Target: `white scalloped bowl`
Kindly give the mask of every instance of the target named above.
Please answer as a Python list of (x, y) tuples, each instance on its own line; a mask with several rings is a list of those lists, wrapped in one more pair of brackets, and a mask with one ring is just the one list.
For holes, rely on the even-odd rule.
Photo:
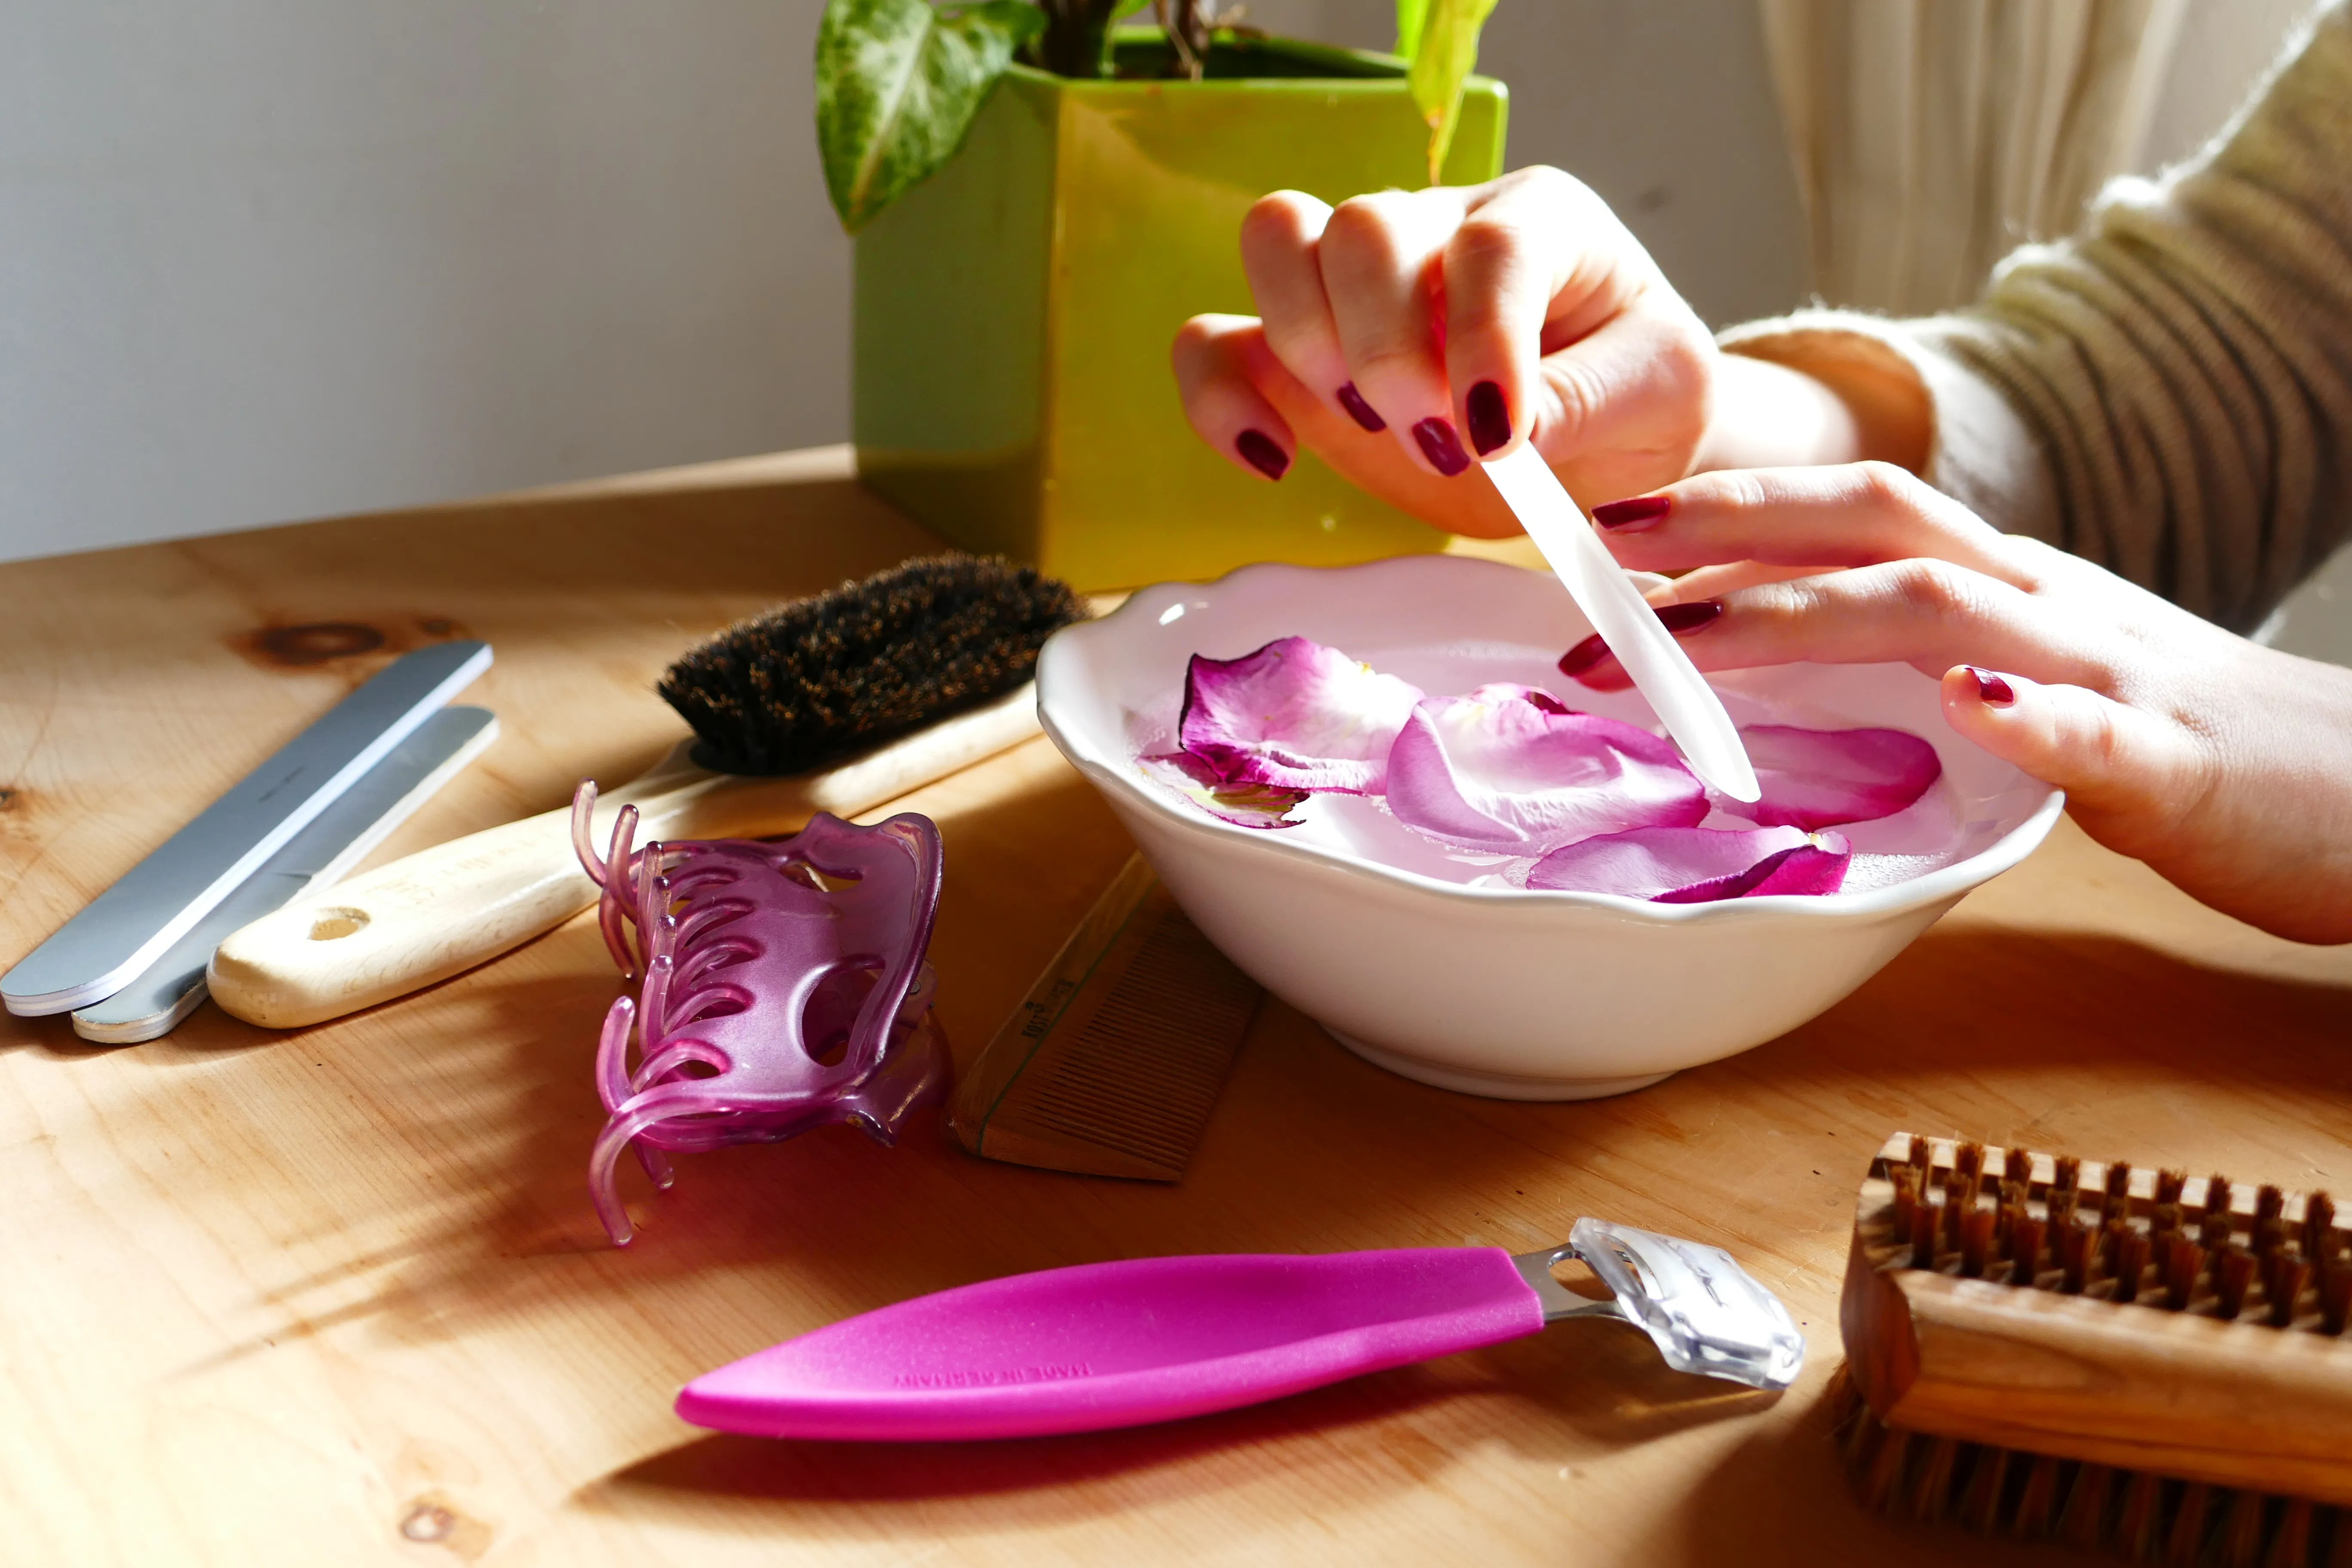
[(1135, 757), (1171, 748), (1189, 657), (1235, 658), (1281, 636), (1305, 635), (1438, 694), (1499, 679), (1546, 688), (1575, 707), (1657, 728), (1639, 696), (1594, 694), (1559, 676), (1553, 664), (1590, 626), (1551, 577), (1483, 560), (1425, 554), (1333, 570), (1254, 564), (1210, 584), (1165, 584), (1138, 591), (1115, 614), (1055, 634), (1039, 658), (1039, 704), (1045, 729), (1067, 758), (1101, 791), (1190, 918), (1234, 963), (1365, 1058), (1412, 1079), (1465, 1093), (1559, 1100), (1623, 1092), (1770, 1040), (1832, 1006), (1876, 972), (1969, 889), (2014, 865), (2042, 841), (2063, 806), (2062, 795), (1958, 738), (1942, 720), (1936, 682), (1904, 666), (1796, 666), (1730, 674), (1715, 681), (1737, 721), (1830, 728), (1889, 725), (1926, 737), (1940, 753), (1944, 776), (1918, 804), (1893, 818), (1843, 828), (1857, 848), (1845, 892), (1669, 906), (1612, 895), (1511, 889), (1472, 857), (1452, 856), (1406, 832), (1370, 800), (1313, 796), (1297, 829), (1248, 829), (1213, 818), (1144, 777)]

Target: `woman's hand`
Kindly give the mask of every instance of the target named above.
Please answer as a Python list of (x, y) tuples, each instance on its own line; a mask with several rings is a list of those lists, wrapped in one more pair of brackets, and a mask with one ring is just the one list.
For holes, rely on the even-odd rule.
[[(1702, 670), (1779, 664), (1899, 661), (1941, 678), (1944, 715), (1959, 734), (2068, 794), (2070, 813), (2098, 841), (2147, 863), (2201, 901), (2280, 935), (2314, 943), (2352, 941), (2352, 671), (2280, 654), (2228, 633), (2082, 560), (2031, 540), (2001, 534), (1947, 497), (1897, 468), (1864, 465), (1708, 474), (1595, 510), (1614, 553), (1628, 567), (1688, 574), (1652, 596)], [(1563, 670), (1596, 688), (1622, 689), (1626, 677), (1596, 639), (1562, 659)]]
[(1719, 355), (1706, 329), (1601, 200), (1559, 170), (1531, 167), (1480, 186), (1378, 193), (1332, 206), (1294, 191), (1259, 200), (1242, 226), (1242, 258), (1261, 317), (1197, 316), (1177, 336), (1172, 359), (1188, 416), (1198, 434), (1244, 470), (1278, 479), (1302, 440), (1355, 483), (1444, 528), (1493, 537), (1518, 531), (1492, 489), (1465, 471), (1529, 438), (1575, 494), (1601, 499), (1644, 489), (1723, 462), (1826, 462), (1861, 457), (1853, 421), (1838, 397), (1816, 381), (1773, 365)]

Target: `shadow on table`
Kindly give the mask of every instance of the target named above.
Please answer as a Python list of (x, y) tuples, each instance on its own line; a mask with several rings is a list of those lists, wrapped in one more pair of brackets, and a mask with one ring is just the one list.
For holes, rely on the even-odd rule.
[(1608, 1539), (1617, 1561), (1692, 1568), (1717, 1568), (1726, 1563), (1818, 1568), (1822, 1564), (1869, 1562), (1903, 1563), (1909, 1568), (1979, 1568), (1988, 1561), (2024, 1568), (2060, 1568), (2112, 1560), (2053, 1544), (1984, 1538), (1948, 1521), (1933, 1525), (1870, 1511), (1860, 1502), (1844, 1466), (1832, 1426), (1831, 1400), (1817, 1397), (1795, 1421), (1773, 1424), (1739, 1441), (1696, 1477), (1696, 1486), (1666, 1506), (1595, 1516), (1591, 1531)]
[[(1265, 1487), (1311, 1472), (1314, 1512), (1326, 1516), (1437, 1479), (1467, 1457), (1445, 1435), (1465, 1426), (1501, 1432), (1528, 1429), (1529, 1415), (1565, 1425), (1566, 1447), (1584, 1456), (1765, 1414), (1780, 1397), (1671, 1372), (1643, 1336), (1620, 1324), (1559, 1324), (1529, 1340), (1356, 1379), (1256, 1406), (1135, 1429), (993, 1442), (921, 1444), (817, 1443), (707, 1435), (635, 1463), (575, 1492), (577, 1507), (635, 1516), (721, 1503), (740, 1524), (788, 1523), (795, 1536), (868, 1534), (893, 1505), (925, 1504), (929, 1529), (980, 1532), (1087, 1517), (1219, 1492)], [(1548, 1449), (1517, 1458), (1549, 1463), (1563, 1456)]]
[[(1815, 1355), (1835, 1354), (1831, 1313), (1861, 1153), (1895, 1127), (2082, 1137), (2102, 1083), (2175, 1102), (2193, 1121), (2198, 1087), (2226, 1079), (2239, 1094), (2346, 1131), (2352, 993), (2198, 967), (2126, 942), (1970, 928), (1932, 931), (1843, 1005), (1769, 1046), (1614, 1100), (1546, 1105), (1479, 1100), (1429, 1089), (1370, 1068), (1278, 1004), (1261, 1016), (1186, 1181), (1172, 1186), (1069, 1177), (967, 1158), (929, 1121), (886, 1150), (846, 1129), (681, 1161), (677, 1187), (655, 1195), (633, 1171), (624, 1189), (645, 1229), (627, 1251), (608, 1247), (587, 1205), (583, 1165), (603, 1115), (589, 1078), (596, 1026), (616, 984), (593, 930), (579, 922), (460, 981), (402, 1003), (397, 1029), (334, 1026), (348, 1089), (383, 1106), (378, 1121), (434, 1180), (361, 1185), (367, 1235), (399, 1239), (343, 1258), (331, 1235), (289, 1237), (288, 1257), (338, 1256), (266, 1297), (271, 1339), (359, 1325), (408, 1345), (497, 1328), (503, 1354), (545, 1354), (516, 1379), (646, 1391), (615, 1404), (595, 1451), (643, 1453), (656, 1391), (830, 1320), (965, 1281), (1097, 1258), (1562, 1239), (1575, 1215), (1590, 1211), (1728, 1244), (1811, 1321)], [(1763, 1398), (1670, 1373), (1639, 1333), (1611, 1324), (1565, 1324), (1530, 1339), (1244, 1410), (1135, 1432), (986, 1445), (859, 1447), (699, 1437), (614, 1471), (577, 1492), (580, 1508), (789, 1518), (795, 1531), (871, 1539), (876, 1513), (904, 1506), (913, 1527), (986, 1530), (1123, 1510), (1169, 1496), (1231, 1490), (1320, 1512), (1435, 1483), (1496, 1447), (1574, 1487), (1580, 1465), (1601, 1466), (1591, 1489), (1553, 1497), (1564, 1543), (1612, 1494), (1608, 1469), (1662, 1440), (1707, 1446), (1697, 1491), (1659, 1525), (1654, 1562), (1759, 1560), (1741, 1514), (1761, 1509), (1836, 1536), (1906, 1542), (1853, 1513), (1820, 1442)], [(1125, 847), (1089, 790), (1073, 779), (1004, 799), (947, 826), (951, 873), (937, 940), (963, 1060), (1049, 952), (1006, 958), (987, 933), (1037, 925), (1019, 867), (1048, 858), (1065, 834), (1107, 878)], [(274, 1070), (269, 1051), (223, 1063), (231, 1072)], [(1758, 1180), (1800, 1163), (1818, 1179)], [(592, 1343), (604, 1367), (566, 1358)]]
[[(625, 1252), (609, 1247), (585, 1202), (585, 1154), (603, 1117), (587, 1073), (596, 1026), (614, 987), (593, 931), (581, 924), (545, 939), (503, 966), (399, 1005), (447, 1019), (417, 1023), (408, 1071), (374, 1095), (407, 1121), (403, 1138), (458, 1174), (396, 1252), (374, 1252), (296, 1283), (280, 1302), (307, 1332), (349, 1320), (390, 1316), (400, 1336), (459, 1334), (482, 1315), (751, 1270), (780, 1283), (775, 1338), (886, 1301), (994, 1275), (1096, 1258), (1203, 1250), (1298, 1250), (1464, 1241), (1456, 1213), (1507, 1219), (1513, 1194), (1538, 1193), (1547, 1216), (1476, 1237), (1514, 1247), (1536, 1245), (1582, 1210), (1622, 1202), (1620, 1186), (1593, 1174), (1632, 1159), (1672, 1171), (1687, 1201), (1686, 1227), (1718, 1229), (1748, 1202), (1753, 1169), (1718, 1170), (1697, 1159), (1733, 1075), (1761, 1086), (1834, 1079), (1869, 1136), (1913, 1123), (2008, 1136), (1968, 1103), (1976, 1084), (1998, 1079), (2004, 1115), (2024, 1122), (2049, 1101), (2080, 1101), (2085, 1069), (2127, 1062), (2151, 1092), (2220, 1077), (2292, 1103), (2320, 1104), (2352, 1087), (2352, 1054), (2342, 1050), (2352, 999), (2336, 989), (2206, 972), (2128, 942), (1974, 931), (1927, 938), (1841, 1007), (1770, 1046), (1617, 1100), (1549, 1105), (1471, 1100), (1393, 1078), (1346, 1054), (1287, 1008), (1267, 1008), (1185, 1183), (1173, 1186), (1077, 1178), (969, 1159), (927, 1123), (887, 1150), (845, 1128), (681, 1161), (677, 1187), (656, 1194), (625, 1161), (624, 1192), (645, 1229)], [(398, 1286), (321, 1312), (299, 1310), (316, 1289), (390, 1268)], [(2003, 974), (2046, 975), (2056, 963), (2072, 982), (2020, 1009)], [(961, 910), (965, 921), (1015, 918), (1018, 889), (1003, 889)], [(1731, 1228), (1771, 1246), (1777, 1209)], [(1842, 1261), (1843, 1219), (1833, 1211), (1822, 1266)], [(705, 1367), (757, 1346), (710, 1341)], [(1832, 1172), (1828, 1190), (1850, 1194), (1852, 1172)], [(2264, 1038), (2241, 1037), (2248, 1016), (2265, 1019)], [(76, 1046), (41, 1039), (35, 1048), (79, 1056)], [(1675, 1215), (1625, 1215), (1664, 1227)]]

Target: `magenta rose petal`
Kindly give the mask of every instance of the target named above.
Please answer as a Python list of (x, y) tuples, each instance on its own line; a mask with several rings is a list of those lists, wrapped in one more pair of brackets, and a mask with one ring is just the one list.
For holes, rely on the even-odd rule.
[(1291, 636), (1233, 660), (1214, 660), (1195, 654), (1190, 662), (1177, 741), (1181, 750), (1208, 765), (1223, 786), (1261, 785), (1278, 790), (1380, 794), (1384, 787), (1388, 756), (1394, 738), (1423, 693), (1418, 688), (1309, 639)]
[(1931, 743), (1905, 731), (1874, 728), (1824, 731), (1782, 726), (1755, 726), (1739, 731), (1763, 793), (1756, 804), (1717, 801), (1727, 812), (1766, 826), (1789, 826), (1808, 830), (1880, 818), (1908, 808), (1940, 777), (1941, 763)]
[(1219, 778), (1210, 765), (1185, 752), (1141, 756), (1136, 762), (1144, 775), (1200, 810), (1226, 822), (1248, 828), (1276, 829), (1300, 826), (1300, 820), (1286, 815), (1307, 798), (1307, 791), (1282, 789), (1257, 784), (1226, 782)]
[(1720, 830), (1685, 826), (1643, 827), (1590, 837), (1547, 854), (1528, 871), (1528, 889), (1598, 892), (1672, 903), (1713, 901), (1743, 897), (1826, 894), (1839, 889), (1852, 856), (1846, 839), (1834, 833), (1810, 834), (1794, 826), (1780, 826), (1751, 830)]
[(1499, 682), (1481, 687), (1465, 696), (1423, 699), (1405, 721), (1388, 759), (1387, 801), (1396, 818), (1423, 834), (1459, 848), (1534, 857), (1592, 836), (1640, 827), (1696, 826), (1709, 811), (1706, 792), (1669, 742), (1627, 723), (1569, 710), (1546, 691)]
[(1819, 896), (1839, 891), (1852, 862), (1851, 846), (1843, 835), (1825, 829), (1813, 832), (1806, 845), (1769, 857), (1771, 865), (1738, 897), (1758, 897), (1781, 895)]

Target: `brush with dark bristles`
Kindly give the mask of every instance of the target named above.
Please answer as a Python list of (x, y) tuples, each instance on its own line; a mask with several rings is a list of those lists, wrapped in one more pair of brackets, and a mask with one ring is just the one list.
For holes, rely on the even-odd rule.
[[(850, 817), (1009, 747), (1038, 731), (1032, 678), (1038, 650), (1054, 631), (1087, 616), (1085, 605), (1066, 584), (1000, 561), (949, 554), (914, 562), (743, 621), (679, 658), (657, 689), (695, 731), (650, 773), (610, 793), (594, 818), (592, 847), (600, 850), (621, 805), (636, 807), (639, 840), (769, 836), (795, 830), (819, 810)], [(208, 973), (215, 999), (235, 1016), (268, 1027), (299, 1027), (396, 997), (470, 968), (558, 924), (594, 901), (597, 889), (581, 871), (565, 809), (440, 845), (337, 885), (330, 894), (289, 904), (224, 942)]]
[(1841, 1310), (1847, 1361), (1835, 1390), (1841, 1442), (1867, 1504), (1925, 1521), (1951, 1521), (1991, 1535), (2117, 1549), (2146, 1561), (2249, 1568), (2352, 1568), (2352, 1249), (2329, 1197), (2208, 1177), (1897, 1134), (1883, 1149), (1861, 1188)]
[(698, 735), (698, 759), (720, 771), (763, 775), (803, 773), (857, 754), (1028, 683), (1041, 646), (1053, 632), (1086, 616), (1085, 607), (1067, 584), (998, 560), (944, 554), (923, 559), (746, 619), (681, 658), (662, 679), (657, 690)]

